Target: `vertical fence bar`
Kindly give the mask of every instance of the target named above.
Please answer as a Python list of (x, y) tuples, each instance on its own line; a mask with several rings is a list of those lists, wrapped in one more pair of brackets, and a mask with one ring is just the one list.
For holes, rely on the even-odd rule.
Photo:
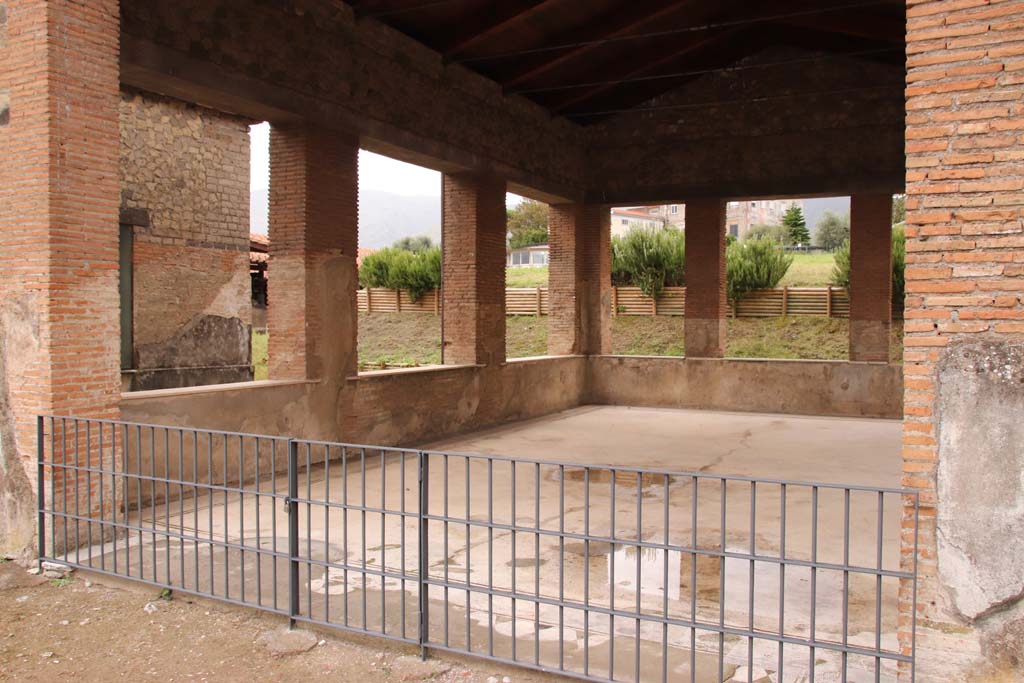
[[(811, 559), (812, 565), (810, 569), (810, 603), (809, 626), (809, 637), (812, 643), (816, 640), (817, 584), (818, 540), (818, 504), (819, 490), (816, 485), (812, 490), (812, 518)], [(816, 647), (812, 644), (809, 649), (809, 673), (810, 683), (815, 683), (816, 667)]]
[(419, 465), (418, 469), (419, 499), (418, 513), (419, 533), (418, 543), (419, 573), (419, 608), (420, 612), (419, 627), (419, 641), (422, 660), (426, 659), (428, 655), (427, 645), (429, 641), (429, 599), (427, 582), (429, 569), (428, 549), (429, 545), (429, 530), (427, 516), (429, 512), (429, 463), (428, 454), (421, 451), (418, 455)]
[(45, 452), (45, 418), (40, 415), (37, 419), (37, 498), (38, 520), (38, 558), (40, 575), (42, 571), (42, 563), (46, 553), (45, 528), (45, 468), (44, 464)]
[(288, 495), (286, 499), (288, 519), (289, 565), (289, 627), (293, 628), (295, 624), (295, 619), (299, 609), (299, 566), (298, 555), (299, 551), (298, 508), (298, 480), (297, 476), (298, 458), (298, 443), (294, 440), (288, 440), (288, 462), (287, 466), (288, 490)]
[(916, 491), (912, 494), (914, 498), (914, 524), (913, 545), (912, 594), (911, 635), (910, 670), (910, 682), (914, 683), (916, 679), (916, 633), (917, 611), (918, 568), (919, 552), (918, 544), (919, 540), (919, 519), (920, 493)]
[[(787, 486), (784, 482), (780, 487), (780, 547), (779, 556), (780, 560), (779, 567), (779, 611), (778, 620), (779, 628), (778, 632), (780, 636), (785, 636), (785, 592), (786, 562), (786, 536)], [(783, 680), (784, 674), (784, 642), (780, 639), (778, 646), (778, 660), (777, 664), (778, 680)]]

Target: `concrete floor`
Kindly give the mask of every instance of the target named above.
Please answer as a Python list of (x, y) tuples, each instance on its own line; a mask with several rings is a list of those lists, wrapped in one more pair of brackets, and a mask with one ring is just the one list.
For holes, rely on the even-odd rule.
[[(606, 676), (612, 664), (616, 680), (660, 679), (663, 667), (676, 680), (722, 681), (750, 662), (777, 680), (804, 681), (813, 657), (818, 681), (838, 680), (839, 653), (787, 644), (782, 654), (784, 673), (779, 677), (779, 646), (769, 638), (751, 638), (624, 616), (608, 619), (609, 610), (779, 634), (780, 596), (784, 595), (784, 634), (806, 639), (813, 630), (819, 640), (841, 642), (846, 611), (848, 643), (895, 652), (897, 579), (856, 572), (791, 566), (779, 570), (784, 511), (786, 558), (841, 564), (847, 551), (852, 565), (898, 569), (899, 496), (886, 494), (881, 512), (878, 492), (851, 492), (847, 544), (844, 491), (818, 489), (816, 548), (811, 487), (719, 480), (713, 474), (883, 487), (899, 486), (901, 424), (897, 421), (824, 418), (617, 407), (584, 407), (547, 417), (446, 439), (424, 448), (475, 456), (430, 455), (428, 551), (431, 642), (512, 659)], [(417, 519), (418, 498), (416, 458), (391, 451), (350, 454), (344, 469), (336, 458), (325, 466), (314, 455), (300, 485), (299, 498), (330, 502), (299, 505), (301, 614), (366, 630), (413, 638), (419, 617)], [(247, 602), (270, 602), (276, 587), (278, 607), (287, 606), (288, 561), (267, 551), (287, 552), (287, 517), (265, 481), (258, 495), (181, 490), (182, 500), (144, 511), (133, 522), (153, 532), (133, 534), (128, 545), (91, 548), (92, 565), (131, 562), (133, 574)], [(874, 658), (850, 656), (848, 681), (874, 680)], [(246, 546), (246, 551), (159, 537), (165, 531)], [(615, 473), (599, 466), (646, 468), (703, 476)], [(489, 460), (475, 455), (499, 455), (571, 463), (567, 466)], [(699, 553), (629, 545), (636, 541), (699, 549)], [(542, 601), (561, 598), (599, 609), (560, 608)], [(895, 680), (895, 665), (882, 659), (880, 680)], [(286, 493), (279, 475), (277, 494)]]

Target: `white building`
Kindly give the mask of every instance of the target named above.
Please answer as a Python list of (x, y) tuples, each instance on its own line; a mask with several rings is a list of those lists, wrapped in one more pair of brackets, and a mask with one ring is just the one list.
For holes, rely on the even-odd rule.
[(738, 239), (744, 239), (752, 226), (762, 224), (768, 224), (779, 225), (788, 209), (795, 205), (803, 209), (803, 201), (790, 199), (774, 199), (776, 200), (734, 201), (728, 203), (726, 223), (727, 227), (727, 234)]
[[(672, 223), (664, 217), (674, 215), (679, 217), (681, 228), (683, 210), (682, 205), (668, 205), (663, 207), (621, 207), (611, 209), (611, 236), (620, 236), (635, 228), (646, 229), (660, 229)], [(669, 206), (676, 207), (676, 212), (672, 213)]]

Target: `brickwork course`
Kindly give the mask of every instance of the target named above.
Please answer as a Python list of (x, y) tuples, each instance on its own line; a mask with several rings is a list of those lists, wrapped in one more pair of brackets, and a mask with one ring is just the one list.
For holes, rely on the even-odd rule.
[[(353, 139), (312, 126), (275, 126), (270, 133), (270, 271), (273, 282), (275, 304), (268, 307), (269, 373), (272, 379), (316, 379), (329, 372), (341, 377), (356, 373), (356, 325), (352, 319), (339, 336), (328, 335), (325, 330), (338, 322), (334, 315), (339, 308), (346, 317), (355, 315), (355, 281), (358, 234), (358, 145)], [(344, 278), (333, 282), (328, 277), (334, 266), (344, 270)]]
[(31, 515), (27, 505), (10, 497), (10, 486), (35, 467), (26, 466), (35, 451), (35, 415), (43, 413), (74, 413), (116, 418), (119, 392), (118, 254), (116, 226), (118, 219), (118, 65), (115, 58), (119, 37), (117, 3), (102, 0), (64, 12), (42, 0), (19, 0), (5, 3), (5, 23), (0, 48), (0, 91), (9, 92), (10, 109), (0, 133), (0, 187), (4, 188), (0, 218), (0, 252), (3, 256), (4, 276), (0, 281), (0, 312), (9, 402), (16, 450), (2, 453), (4, 501), (4, 533), (23, 540)]
[(688, 283), (685, 305), (685, 354), (690, 357), (724, 357), (727, 323), (725, 202), (717, 199), (688, 202), (688, 229), (685, 234), (686, 244), (685, 258)]
[(854, 195), (851, 199), (850, 272), (850, 325), (849, 356), (851, 360), (883, 362), (888, 361), (892, 311), (892, 196), (887, 194)]
[(442, 236), (443, 252), (442, 271), (443, 359), (446, 364), (472, 364), (493, 365), (505, 362), (506, 323), (505, 310), (505, 249), (506, 235), (505, 182), (496, 176), (483, 174), (445, 174), (443, 178), (442, 211)]
[(607, 207), (577, 204), (551, 205), (549, 212), (549, 283), (550, 309), (548, 343), (548, 353), (552, 355), (587, 354), (607, 353), (610, 349), (610, 281), (603, 276), (610, 267), (610, 215)]
[[(921, 492), (922, 522), (916, 530), (906, 503), (901, 561), (917, 569), (917, 681), (965, 681), (987, 674), (1020, 677), (1022, 628), (1021, 441), (1024, 293), (1024, 3), (1018, 0), (888, 0), (839, 20), (722, 23), (725, 3), (677, 3), (655, 14), (644, 3), (617, 6), (606, 41), (587, 42), (585, 9), (533, 7), (541, 32), (505, 27), (468, 39), (440, 26), (462, 26), (457, 7), (371, 16), (387, 1), (252, 3), (245, 0), (97, 0), (9, 0), (0, 3), (0, 223), (0, 520), (4, 551), (33, 553), (35, 414), (53, 412), (115, 418), (123, 411), (197, 426), (402, 444), (549, 413), (615, 393), (605, 373), (630, 371), (623, 359), (609, 358), (609, 205), (687, 204), (687, 354), (691, 359), (643, 359), (631, 396), (656, 394), (669, 406), (755, 409), (782, 405), (749, 394), (793, 383), (824, 413), (862, 416), (903, 414), (902, 485)], [(205, 273), (228, 267), (244, 211), (230, 198), (245, 182), (195, 170), (194, 115), (204, 134), (220, 140), (216, 119), (187, 102), (225, 112), (233, 141), (241, 120), (271, 121), (271, 241), (270, 374), (283, 381), (137, 399), (119, 397), (118, 232), (121, 211), (148, 210), (150, 226), (137, 225), (140, 255), (159, 263), (204, 251), (194, 264)], [(725, 340), (724, 206), (727, 201), (821, 194), (852, 195), (851, 363), (733, 363), (721, 358)], [(360, 146), (443, 172), (443, 346), (446, 368), (379, 374), (356, 372), (357, 153)], [(564, 357), (506, 362), (504, 279), (506, 189), (552, 205), (551, 351)], [(907, 193), (906, 339), (902, 371), (879, 354), (888, 324), (889, 196)], [(119, 158), (120, 133), (126, 120), (190, 172), (183, 186), (160, 191), (138, 181), (139, 169)], [(555, 57), (485, 59), (551, 34), (583, 42)], [(678, 25), (716, 24), (715, 32), (655, 37), (640, 50), (621, 37), (655, 29), (670, 18)], [(906, 581), (899, 601), (900, 646), (909, 654), (914, 598)], [(216, 220), (165, 221), (164, 202), (218, 215)], [(173, 317), (146, 322), (140, 334), (164, 338), (182, 323)], [(136, 98), (139, 91), (163, 93), (167, 114)], [(244, 154), (237, 140), (211, 151), (215, 160)], [(675, 391), (702, 377), (712, 384), (705, 393)], [(146, 290), (164, 287), (166, 274), (141, 275)], [(673, 78), (643, 76), (678, 67)]]

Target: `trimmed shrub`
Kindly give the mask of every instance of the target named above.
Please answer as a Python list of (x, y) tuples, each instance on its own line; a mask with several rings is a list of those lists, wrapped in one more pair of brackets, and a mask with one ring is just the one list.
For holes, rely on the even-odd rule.
[(685, 284), (685, 243), (683, 233), (674, 229), (633, 228), (624, 235), (612, 238), (612, 276), (614, 284), (638, 286), (648, 297), (657, 298), (665, 286), (681, 286)]
[(376, 252), (365, 257), (359, 270), (359, 282), (364, 287), (380, 287), (407, 291), (414, 302), (418, 301), (425, 294), (441, 286), (441, 250), (437, 247), (431, 247), (415, 252), (396, 247), (390, 247)]
[(757, 239), (737, 242), (727, 247), (726, 256), (727, 284), (727, 296), (733, 301), (738, 301), (745, 293), (758, 289), (774, 288), (786, 273), (793, 262), (793, 256), (787, 254), (779, 244), (770, 239)]

